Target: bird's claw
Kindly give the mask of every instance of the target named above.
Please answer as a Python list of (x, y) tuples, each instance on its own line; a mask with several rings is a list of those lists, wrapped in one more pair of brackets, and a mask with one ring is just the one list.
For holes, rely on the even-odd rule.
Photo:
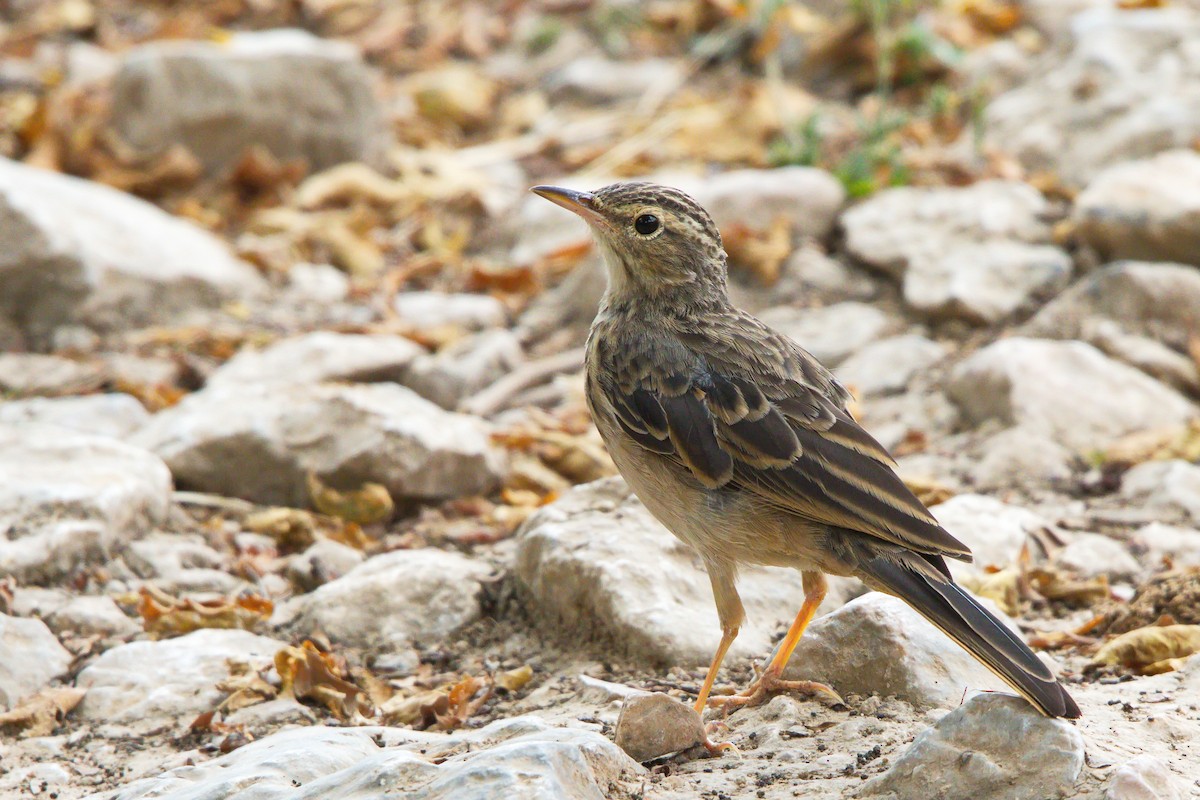
[(705, 726), (705, 738), (702, 743), (711, 757), (718, 757), (730, 752), (740, 757), (741, 753), (739, 749), (731, 742), (712, 742), (709, 737), (718, 730), (725, 727), (722, 723), (710, 723)]
[(708, 702), (710, 706), (718, 708), (737, 706), (757, 706), (776, 694), (786, 692), (802, 694), (818, 699), (830, 705), (844, 705), (844, 701), (838, 693), (827, 685), (812, 681), (784, 680), (769, 670), (760, 675), (744, 692), (732, 695), (711, 697)]

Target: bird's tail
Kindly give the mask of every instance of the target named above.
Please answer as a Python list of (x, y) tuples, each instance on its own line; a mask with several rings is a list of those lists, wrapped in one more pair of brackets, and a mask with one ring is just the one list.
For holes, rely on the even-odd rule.
[(941, 556), (925, 556), (909, 552), (901, 554), (862, 553), (856, 564), (867, 583), (905, 601), (1012, 687), (1043, 713), (1052, 717), (1079, 718), (1081, 713), (1076, 703), (1049, 670), (1015, 634), (988, 611), (969, 593), (957, 585), (948, 577)]

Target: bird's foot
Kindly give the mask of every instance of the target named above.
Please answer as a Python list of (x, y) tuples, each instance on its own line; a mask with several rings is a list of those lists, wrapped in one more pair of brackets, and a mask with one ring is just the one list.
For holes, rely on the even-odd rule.
[(727, 726), (721, 723), (710, 723), (705, 726), (705, 738), (702, 743), (711, 757), (718, 757), (730, 752), (738, 756), (742, 755), (740, 751), (732, 742), (714, 742), (708, 737)]
[(743, 706), (755, 706), (765, 702), (774, 695), (785, 692), (803, 694), (825, 702), (830, 705), (844, 705), (844, 701), (836, 691), (822, 683), (810, 681), (785, 680), (769, 669), (763, 673), (743, 692), (732, 695), (710, 697), (707, 705), (718, 708), (725, 708)]

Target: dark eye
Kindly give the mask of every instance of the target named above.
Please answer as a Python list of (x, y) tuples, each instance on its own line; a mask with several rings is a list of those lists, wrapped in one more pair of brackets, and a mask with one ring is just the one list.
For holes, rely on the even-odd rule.
[(646, 235), (652, 234), (659, 229), (660, 225), (659, 219), (654, 214), (641, 214), (635, 221), (634, 225), (635, 229), (639, 234)]

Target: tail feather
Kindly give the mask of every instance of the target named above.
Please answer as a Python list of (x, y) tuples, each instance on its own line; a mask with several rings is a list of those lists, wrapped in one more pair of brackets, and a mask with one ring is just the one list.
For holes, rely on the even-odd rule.
[(890, 555), (874, 554), (859, 560), (857, 566), (867, 581), (905, 601), (979, 660), (1047, 716), (1078, 719), (1081, 713), (1076, 703), (1049, 670), (1013, 632), (990, 613), (969, 593), (944, 576), (940, 557), (907, 554), (899, 558)]

